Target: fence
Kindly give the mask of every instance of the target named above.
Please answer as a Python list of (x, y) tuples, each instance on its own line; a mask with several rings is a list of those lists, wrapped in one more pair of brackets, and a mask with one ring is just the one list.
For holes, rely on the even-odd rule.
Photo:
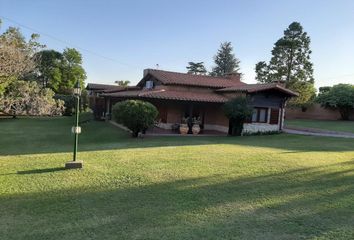
[[(286, 108), (285, 114), (285, 118), (288, 119), (304, 119), (325, 120), (340, 120), (340, 114), (338, 110), (325, 108), (321, 107), (322, 106), (318, 104), (314, 104), (306, 109), (307, 110), (303, 112), (301, 108), (289, 108), (291, 107)], [(354, 108), (350, 116), (350, 120), (354, 120)]]

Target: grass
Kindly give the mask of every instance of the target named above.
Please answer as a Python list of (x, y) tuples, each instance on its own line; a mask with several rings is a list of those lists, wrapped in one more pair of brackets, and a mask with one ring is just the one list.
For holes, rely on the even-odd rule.
[(341, 121), (321, 120), (315, 120), (299, 119), (295, 119), (293, 120), (286, 120), (286, 123), (285, 121), (286, 126), (295, 127), (301, 127), (318, 129), (322, 130), (326, 130), (343, 132), (354, 133), (354, 121)]
[(239, 138), (217, 137), (169, 137), (132, 139), (123, 132), (104, 122), (90, 122), (82, 125), (84, 131), (80, 137), (79, 158), (84, 160), (84, 170), (63, 170), (64, 163), (71, 159), (72, 141), (70, 130), (72, 118), (36, 119), (0, 120), (1, 131), (0, 146), (0, 239), (24, 239), (28, 240), (49, 239), (219, 239), (354, 239), (354, 140), (291, 135), (252, 136)]

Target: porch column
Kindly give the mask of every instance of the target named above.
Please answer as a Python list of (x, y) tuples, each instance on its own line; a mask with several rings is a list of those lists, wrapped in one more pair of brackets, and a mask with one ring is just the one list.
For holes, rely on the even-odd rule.
[(111, 100), (110, 98), (105, 98), (105, 118), (106, 120), (110, 120), (110, 115), (109, 115), (111, 111), (110, 112)]
[(193, 119), (192, 121), (193, 113), (193, 104), (189, 104), (189, 110), (188, 125), (189, 129), (188, 134), (192, 134), (193, 132), (192, 133)]

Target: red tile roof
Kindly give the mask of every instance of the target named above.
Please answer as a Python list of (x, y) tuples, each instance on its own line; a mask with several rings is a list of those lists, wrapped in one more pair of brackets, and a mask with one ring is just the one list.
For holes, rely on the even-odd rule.
[(189, 92), (177, 91), (161, 89), (162, 90), (142, 90), (138, 91), (136, 90), (128, 91), (124, 91), (112, 93), (107, 93), (101, 96), (105, 96), (126, 98), (161, 99), (173, 100), (186, 101), (205, 102), (209, 102), (222, 103), (228, 101), (227, 98), (219, 94), (211, 92), (209, 93), (205, 93), (195, 92), (191, 93)]
[(276, 83), (271, 83), (267, 84), (249, 84), (242, 86), (233, 87), (223, 88), (216, 91), (219, 92), (246, 92), (251, 93), (268, 90), (274, 89), (285, 93), (292, 96), (298, 96), (298, 93), (297, 93), (279, 85)]
[(130, 90), (139, 90), (142, 88), (135, 86), (120, 86), (117, 88), (115, 88), (103, 90), (104, 93), (110, 93), (123, 91)]
[(86, 87), (87, 90), (107, 90), (120, 89), (124, 89), (124, 87), (116, 85), (100, 84), (92, 83), (88, 83)]
[[(225, 77), (216, 77), (204, 75), (198, 75), (183, 73), (174, 72), (159, 70), (148, 69), (148, 74), (153, 76), (166, 85), (178, 85), (197, 86), (201, 87), (220, 88), (233, 87), (246, 85), (247, 84), (242, 82), (238, 79), (229, 79)], [(144, 81), (145, 77), (137, 84), (140, 84)]]

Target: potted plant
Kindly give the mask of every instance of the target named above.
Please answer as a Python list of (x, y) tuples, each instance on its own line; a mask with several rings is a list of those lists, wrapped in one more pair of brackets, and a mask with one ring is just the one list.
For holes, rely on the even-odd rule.
[(179, 127), (179, 130), (182, 135), (184, 135), (188, 133), (189, 129), (187, 122), (188, 122), (188, 118), (182, 118), (182, 122)]
[(193, 123), (192, 130), (193, 134), (199, 134), (200, 130), (200, 126), (201, 122), (200, 117), (197, 117), (193, 118)]

